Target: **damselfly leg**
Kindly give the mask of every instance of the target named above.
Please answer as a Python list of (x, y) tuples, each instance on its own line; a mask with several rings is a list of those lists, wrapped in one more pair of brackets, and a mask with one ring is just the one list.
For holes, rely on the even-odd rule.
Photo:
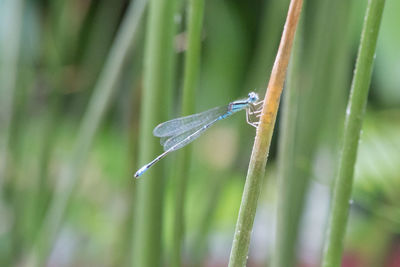
[(246, 122), (250, 125), (256, 128), (258, 127), (259, 123), (259, 119), (261, 115), (263, 103), (263, 101), (260, 101), (249, 105), (247, 109), (246, 110)]

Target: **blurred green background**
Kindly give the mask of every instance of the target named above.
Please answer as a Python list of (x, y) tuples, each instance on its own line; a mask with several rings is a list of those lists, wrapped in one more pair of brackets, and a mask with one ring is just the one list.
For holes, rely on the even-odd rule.
[[(138, 207), (137, 186), (146, 176), (134, 181), (132, 177), (138, 167), (140, 112), (143, 83), (143, 64), (147, 17), (146, 1), (108, 0), (0, 0), (0, 266), (133, 266), (133, 255), (141, 250), (135, 242), (135, 213)], [(278, 191), (277, 185), (284, 166), (300, 189), (299, 204), (292, 212), (294, 219), (291, 233), (298, 266), (319, 266), (333, 180), (348, 96), (367, 1), (331, 1), (306, 0), (304, 6), (286, 86), (298, 94), (294, 100), (283, 99), (282, 109), (290, 103), (295, 105), (296, 123), (291, 129), (293, 152), (290, 162), (280, 163), (280, 149), (286, 141), (281, 118), (276, 126), (251, 242), (248, 266), (269, 266), (274, 256)], [(399, 25), (400, 1), (387, 0), (379, 37), (375, 65), (356, 167), (352, 205), (342, 266), (400, 266), (400, 44)], [(246, 123), (244, 112), (221, 122), (193, 143), (184, 204), (185, 228), (182, 255), (182, 266), (227, 266), (228, 258), (255, 131)], [(193, 110), (199, 112), (246, 96), (249, 91), (257, 91), (263, 98), (283, 26), (289, 1), (272, 0), (241, 1), (205, 1), (204, 18), (201, 41), (201, 56)], [(173, 55), (172, 90), (166, 93), (164, 113), (167, 120), (180, 115), (187, 23), (187, 1), (178, 1), (174, 19), (175, 34)], [(162, 266), (168, 266), (174, 246), (173, 239), (176, 153), (164, 159), (162, 215)], [(132, 21), (124, 25), (129, 14)]]

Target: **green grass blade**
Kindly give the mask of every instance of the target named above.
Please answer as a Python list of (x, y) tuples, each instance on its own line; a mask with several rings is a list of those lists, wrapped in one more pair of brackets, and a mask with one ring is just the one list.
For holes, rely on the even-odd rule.
[[(178, 3), (177, 0), (166, 1), (160, 0), (150, 0), (146, 34), (144, 65), (144, 83), (142, 95), (140, 119), (139, 146), (139, 162), (140, 166), (150, 161), (161, 153), (161, 146), (154, 138), (152, 132), (155, 126), (166, 119), (169, 104), (172, 94), (170, 93), (173, 79), (174, 57), (174, 39), (175, 31), (174, 18)], [(136, 181), (138, 193), (137, 211), (135, 217), (135, 223), (133, 253), (133, 266), (152, 267), (161, 265), (162, 243), (162, 234), (164, 186), (163, 178), (165, 178), (163, 166), (165, 162), (161, 161), (147, 172), (143, 177)]]
[[(193, 114), (195, 111), (195, 92), (200, 64), (201, 41), (204, 6), (204, 0), (190, 0), (188, 3), (188, 19), (187, 42), (187, 48), (185, 60), (182, 105), (182, 116)], [(184, 209), (185, 205), (186, 189), (191, 157), (191, 147), (186, 147), (181, 151), (179, 153), (177, 159), (177, 170), (175, 192), (175, 204), (173, 230), (173, 236), (172, 255), (170, 265), (173, 266), (181, 266), (181, 254), (183, 243), (185, 228)]]
[(114, 86), (116, 82), (124, 61), (134, 37), (146, 3), (146, 0), (139, 0), (131, 3), (125, 18), (114, 42), (95, 88), (87, 110), (83, 118), (71, 156), (70, 160), (61, 175), (56, 190), (55, 197), (52, 201), (47, 214), (38, 238), (29, 256), (28, 263), (37, 266), (42, 266), (48, 255), (63, 221), (68, 204), (75, 189), (78, 184), (78, 178), (84, 167), (85, 161), (89, 152), (94, 136), (102, 119), (115, 88)]
[[(305, 206), (310, 179), (313, 174), (313, 164), (316, 154), (321, 146), (320, 138), (323, 133), (328, 132), (329, 142), (337, 143), (336, 135), (339, 121), (337, 117), (338, 111), (345, 110), (340, 100), (346, 87), (343, 79), (347, 63), (346, 56), (349, 49), (348, 35), (345, 27), (349, 22), (348, 1), (339, 0), (339, 1), (321, 1), (317, 4), (308, 2), (315, 10), (311, 19), (317, 22), (313, 30), (309, 30), (306, 41), (300, 38), (294, 48), (299, 52), (293, 54), (292, 66), (287, 83), (282, 115), (278, 154), (278, 194), (275, 253), (273, 255), (273, 267), (296, 266), (299, 246), (298, 238)], [(299, 59), (303, 53), (308, 54), (309, 65), (304, 64), (304, 60)], [(322, 107), (327, 106), (328, 101), (332, 102), (331, 98), (335, 98), (335, 105), (328, 105), (329, 109)], [(329, 172), (323, 176), (327, 180), (332, 180)], [(330, 111), (329, 122), (323, 124)], [(304, 81), (304, 76), (313, 78)], [(341, 18), (340, 22), (337, 21), (337, 16)], [(300, 36), (304, 37), (304, 30)], [(304, 19), (300, 22), (304, 24)], [(300, 43), (301, 47), (297, 48)]]
[(292, 208), (298, 204), (291, 201), (292, 191), (297, 189), (298, 183), (293, 183), (296, 178), (292, 173), (295, 169), (292, 165), (294, 161), (295, 140), (298, 106), (298, 100), (300, 91), (298, 87), (298, 71), (300, 66), (299, 53), (301, 46), (301, 25), (299, 25), (294, 44), (291, 61), (289, 65), (288, 74), (282, 106), (280, 135), (278, 147), (278, 190), (276, 234), (275, 252), (273, 258), (273, 266), (293, 266), (295, 261), (295, 253), (294, 249), (296, 245), (298, 224), (295, 220), (288, 220), (288, 217), (293, 216)]
[(364, 22), (356, 65), (346, 114), (347, 113), (343, 135), (343, 141), (341, 149), (341, 155), (339, 160), (338, 171), (333, 192), (332, 205), (327, 235), (324, 252), (323, 263), (323, 267), (333, 267), (340, 266), (347, 221), (349, 210), (353, 181), (354, 168), (356, 160), (358, 144), (364, 115), (372, 72), (378, 34), (384, 6), (385, 0), (369, 0)]
[(266, 83), (265, 73), (270, 73), (277, 48), (279, 44), (279, 40), (281, 32), (281, 29), (285, 21), (286, 10), (290, 0), (273, 0), (269, 1), (264, 1), (264, 6), (261, 24), (261, 28), (258, 35), (260, 40), (256, 43), (255, 52), (250, 67), (250, 68), (246, 82), (246, 87), (249, 90), (258, 90), (264, 87), (265, 81)]
[(1, 37), (3, 41), (0, 45), (0, 125), (1, 123), (0, 132), (0, 188), (4, 182), (7, 163), (7, 158), (10, 134), (10, 128), (12, 121), (13, 105), (18, 72), (18, 62), (21, 32), (23, 8), (23, 0), (10, 0), (8, 1), (3, 1), (2, 5), (3, 11), (2, 24), (6, 25), (3, 29), (4, 36)]
[[(3, 42), (0, 42), (0, 206), (2, 210), (2, 214), (6, 214), (11, 211), (5, 203), (6, 184), (13, 180), (9, 178), (10, 171), (8, 161), (11, 156), (11, 127), (15, 119), (13, 114), (17, 85), (17, 81), (19, 74), (18, 62), (20, 54), (21, 38), (22, 27), (24, 8), (24, 0), (9, 0), (0, 2), (1, 14), (0, 20), (2, 26), (0, 40)], [(0, 263), (7, 265), (12, 261), (12, 257), (17, 253), (14, 248), (16, 243), (16, 228), (17, 223), (13, 223), (13, 229), (10, 230), (12, 238), (11, 243), (4, 253), (0, 253)], [(1, 215), (0, 222), (1, 225), (7, 225), (7, 215)], [(3, 232), (2, 237), (6, 234)], [(9, 190), (14, 188), (7, 188)]]

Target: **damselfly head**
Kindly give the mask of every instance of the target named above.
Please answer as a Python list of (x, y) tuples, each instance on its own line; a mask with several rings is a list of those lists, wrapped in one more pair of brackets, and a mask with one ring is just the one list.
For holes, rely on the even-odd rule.
[(254, 92), (250, 92), (248, 95), (248, 99), (249, 103), (254, 103), (258, 101), (259, 99), (258, 94)]

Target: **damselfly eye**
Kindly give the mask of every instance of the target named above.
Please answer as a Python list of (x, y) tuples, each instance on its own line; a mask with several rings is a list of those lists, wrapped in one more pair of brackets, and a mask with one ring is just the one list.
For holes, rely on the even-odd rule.
[(257, 93), (253, 92), (250, 92), (248, 95), (248, 97), (249, 101), (253, 103), (258, 101), (259, 97), (258, 97)]

